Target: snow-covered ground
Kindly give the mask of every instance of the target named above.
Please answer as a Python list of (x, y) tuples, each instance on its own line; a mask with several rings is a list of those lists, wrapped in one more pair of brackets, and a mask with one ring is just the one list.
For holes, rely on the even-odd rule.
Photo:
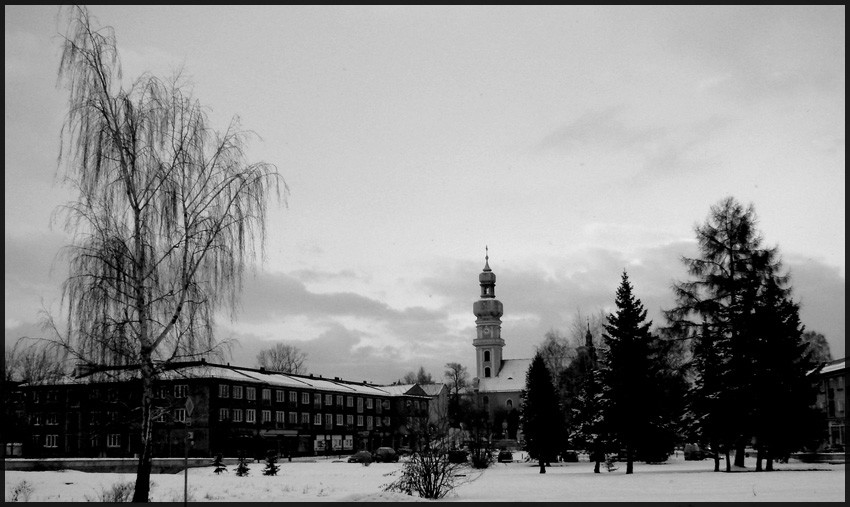
[[(845, 501), (845, 465), (809, 464), (794, 461), (776, 465), (777, 471), (757, 473), (751, 471), (755, 464), (751, 457), (747, 462), (748, 471), (732, 473), (713, 473), (713, 461), (684, 461), (680, 455), (663, 464), (650, 465), (636, 462), (634, 475), (625, 475), (625, 463), (618, 463), (617, 471), (593, 474), (591, 462), (559, 463), (540, 475), (536, 464), (523, 462), (496, 464), (484, 471), (468, 469), (459, 486), (443, 500), (448, 501), (656, 501), (685, 502), (710, 501)], [(320, 459), (313, 461), (281, 461), (278, 476), (262, 476), (263, 463), (252, 463), (249, 477), (236, 477), (233, 466), (228, 466), (228, 472), (216, 476), (210, 468), (197, 468), (189, 470), (189, 501), (415, 501), (420, 499), (400, 494), (382, 492), (383, 486), (394, 478), (386, 474), (400, 470), (401, 464), (376, 463), (366, 466), (337, 459)], [(10, 501), (12, 489), (25, 480), (33, 489), (28, 501), (99, 501), (101, 492), (116, 483), (134, 480), (134, 474), (87, 473), (74, 471), (44, 472), (25, 472), (5, 471), (5, 500)], [(184, 474), (154, 474), (151, 501), (183, 501)], [(523, 453), (514, 453), (521, 460)]]

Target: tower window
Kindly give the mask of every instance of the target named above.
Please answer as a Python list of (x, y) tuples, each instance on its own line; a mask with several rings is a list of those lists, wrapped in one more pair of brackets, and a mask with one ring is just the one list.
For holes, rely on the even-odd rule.
[(490, 352), (491, 351), (487, 350), (485, 351), (484, 352), (484, 360), (485, 362), (489, 362), (491, 360), (490, 357)]
[(508, 399), (506, 402), (506, 407), (510, 409), (511, 408), (513, 407), (513, 403), (511, 399)]
[(491, 370), (489, 367), (485, 367), (484, 372), (484, 374), (485, 378), (489, 378), (491, 375)]

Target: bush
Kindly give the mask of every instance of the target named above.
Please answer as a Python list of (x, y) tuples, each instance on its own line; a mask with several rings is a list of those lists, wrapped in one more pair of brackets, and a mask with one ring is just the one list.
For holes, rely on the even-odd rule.
[(86, 501), (93, 502), (99, 502), (116, 503), (131, 502), (134, 492), (134, 482), (121, 482), (112, 484), (109, 488), (102, 488), (100, 492), (94, 500), (86, 496)]
[(14, 486), (11, 491), (11, 495), (8, 501), (13, 502), (20, 502), (18, 501), (28, 502), (34, 490), (33, 486), (25, 480), (23, 480)]
[(450, 454), (445, 444), (446, 440), (436, 433), (433, 428), (427, 428), (420, 436), (421, 450), (413, 454), (410, 459), (402, 465), (401, 474), (396, 480), (384, 487), (384, 491), (398, 492), (413, 496), (414, 492), (423, 498), (432, 499), (441, 499), (455, 488), (459, 479), (464, 475), (457, 473), (465, 467), (465, 463), (453, 463), (449, 458)]

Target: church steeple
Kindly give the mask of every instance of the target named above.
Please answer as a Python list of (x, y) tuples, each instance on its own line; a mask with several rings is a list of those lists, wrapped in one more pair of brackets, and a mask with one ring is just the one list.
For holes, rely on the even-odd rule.
[(485, 246), (485, 266), (479, 277), (479, 282), (481, 290), (480, 300), (474, 303), (473, 310), (476, 317), (477, 336), (473, 342), (476, 352), (477, 375), (479, 379), (497, 376), (501, 367), (502, 357), (502, 350), (505, 344), (500, 335), (501, 327), (501, 317), (503, 313), (503, 304), (496, 299), (494, 291), (496, 278), (489, 265), (489, 249)]

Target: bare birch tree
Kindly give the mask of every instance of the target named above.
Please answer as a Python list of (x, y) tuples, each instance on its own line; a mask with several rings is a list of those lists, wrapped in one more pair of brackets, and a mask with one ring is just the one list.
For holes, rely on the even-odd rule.
[(306, 362), (307, 354), (303, 352), (293, 345), (281, 343), (277, 343), (272, 347), (262, 350), (257, 356), (257, 360), (258, 366), (270, 370), (281, 372), (296, 374), (302, 374), (306, 373)]
[(54, 326), (58, 337), (78, 361), (90, 364), (137, 365), (141, 379), (140, 435), (141, 446), (133, 502), (148, 502), (152, 454), (152, 405), (154, 381), (165, 366), (175, 360), (201, 357), (221, 350), (214, 336), (214, 314), (218, 308), (230, 309), (233, 316), (245, 266), (264, 245), (267, 197), (285, 200), (287, 189), (273, 164), (247, 162), (244, 150), (248, 135), (235, 116), (223, 133), (212, 129), (200, 103), (189, 92), (188, 82), (179, 74), (167, 81), (145, 73), (125, 89), (114, 31), (109, 27), (98, 27), (85, 7), (75, 6), (64, 9), (67, 21), (58, 79), (69, 90), (69, 110), (62, 133), (60, 167), (66, 183), (78, 192), (78, 199), (64, 207), (65, 227), (74, 237), (66, 251), (71, 269), (63, 290), (63, 302), (67, 309), (67, 333)]

